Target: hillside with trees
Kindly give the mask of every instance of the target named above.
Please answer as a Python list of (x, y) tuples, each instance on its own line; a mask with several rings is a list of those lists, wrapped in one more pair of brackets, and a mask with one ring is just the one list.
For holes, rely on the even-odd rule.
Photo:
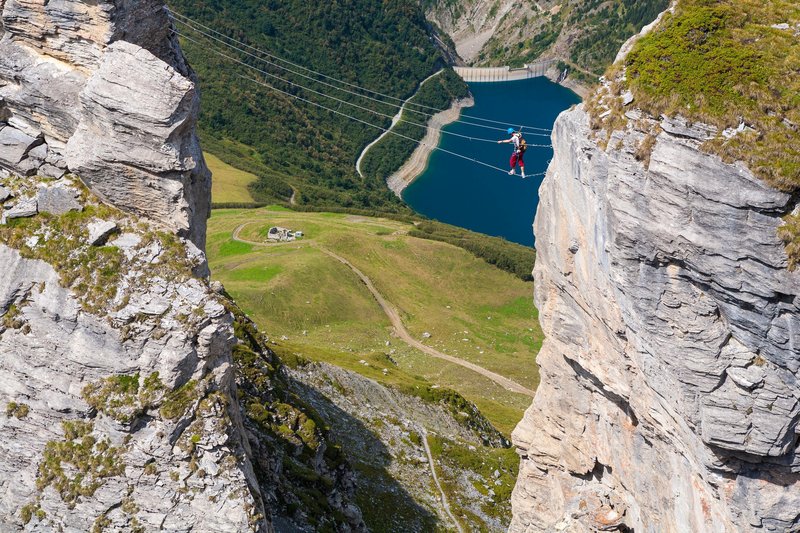
[[(294, 193), (296, 204), (317, 207), (342, 207), (402, 212), (409, 209), (387, 189), (383, 180), (372, 172), (364, 180), (355, 173), (354, 163), (362, 148), (389, 126), (402, 101), (415, 93), (420, 81), (446, 65), (428, 33), (428, 25), (418, 3), (412, 0), (389, 0), (378, 3), (367, 0), (318, 3), (293, 0), (276, 1), (232, 0), (228, 2), (175, 0), (171, 4), (183, 48), (197, 74), (202, 92), (201, 137), (206, 149), (228, 163), (259, 176), (250, 188), (256, 201), (288, 201)], [(466, 93), (466, 87), (461, 83), (435, 84), (420, 103), (447, 108), (452, 97)], [(359, 86), (387, 96), (366, 93), (384, 103), (367, 99)]]

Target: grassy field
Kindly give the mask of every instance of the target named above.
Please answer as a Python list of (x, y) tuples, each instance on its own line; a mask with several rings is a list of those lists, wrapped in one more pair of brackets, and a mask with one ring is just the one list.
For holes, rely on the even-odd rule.
[(212, 202), (217, 203), (242, 202), (252, 202), (254, 201), (248, 189), (248, 185), (258, 179), (256, 175), (237, 169), (225, 163), (211, 153), (204, 153), (205, 160), (212, 173)]
[[(464, 250), (445, 243), (409, 237), (410, 223), (340, 214), (294, 212), (278, 208), (256, 210), (215, 210), (209, 224), (208, 253), (213, 277), (223, 282), (242, 308), (279, 344), (278, 351), (314, 360), (324, 360), (394, 386), (414, 386), (414, 379), (454, 389), (476, 404), (498, 429), (508, 435), (529, 405), (530, 398), (510, 392), (477, 373), (448, 362), (429, 357), (392, 337), (390, 323), (368, 290), (349, 268), (321, 252), (322, 246), (346, 258), (370, 278), (378, 290), (400, 313), (406, 327), (413, 336), (442, 352), (470, 361), (533, 389), (539, 384), (535, 356), (543, 340), (532, 301), (532, 284), (489, 265)], [(305, 240), (275, 245), (255, 245), (233, 241), (232, 232), (241, 226), (240, 238), (262, 243), (269, 227), (275, 225), (305, 232)]]

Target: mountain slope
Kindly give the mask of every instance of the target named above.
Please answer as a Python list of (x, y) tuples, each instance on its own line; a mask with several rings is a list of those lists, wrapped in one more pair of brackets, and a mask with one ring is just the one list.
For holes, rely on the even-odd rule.
[[(238, 167), (256, 173), (260, 178), (251, 189), (257, 200), (288, 200), (294, 188), (298, 204), (372, 208), (394, 211), (407, 210), (378, 177), (358, 178), (354, 166), (359, 151), (387, 127), (400, 106), (396, 100), (381, 104), (330, 87), (336, 82), (308, 72), (306, 68), (403, 100), (412, 94), (423, 79), (445, 64), (430, 36), (426, 21), (418, 5), (410, 0), (391, 0), (379, 3), (363, 0), (330, 3), (293, 1), (264, 3), (252, 0), (237, 0), (220, 7), (209, 1), (193, 2), (178, 0), (171, 3), (176, 12), (243, 43), (293, 62), (297, 67), (267, 59), (271, 64), (254, 58), (254, 49), (246, 49), (251, 55), (229, 49), (197, 31), (210, 32), (177, 16), (176, 28), (182, 33), (185, 50), (199, 76), (204, 101), (199, 128), (207, 150)], [(291, 93), (378, 126), (370, 127), (243, 79), (239, 75), (256, 78)], [(259, 73), (217, 55), (218, 50), (269, 73)], [(452, 97), (436, 93), (428, 105), (447, 107)], [(274, 75), (341, 100), (334, 100), (280, 81)], [(347, 105), (347, 101), (387, 116), (378, 115)], [(463, 84), (453, 90), (464, 93)], [(438, 86), (446, 94), (448, 87)]]
[[(506, 438), (531, 398), (483, 376), (482, 368), (534, 389), (537, 379), (533, 362), (540, 340), (538, 328), (530, 327), (536, 312), (530, 300), (532, 284), (512, 276), (449, 244), (416, 237), (417, 229), (409, 222), (333, 213), (299, 213), (275, 207), (255, 210), (216, 210), (210, 221), (209, 260), (214, 276), (264, 330), (271, 333), (270, 345), (286, 365), (292, 366), (292, 377), (313, 389), (301, 395), (323, 415), (345, 458), (354, 466), (356, 483), (355, 498), (364, 513), (364, 521), (372, 531), (427, 531), (452, 526), (453, 519), (442, 504), (431, 471), (435, 471), (453, 514), (465, 530), (504, 531), (510, 522), (509, 496), (518, 461)], [(267, 231), (274, 225), (304, 231), (301, 240), (277, 243), (266, 242)], [(391, 322), (381, 309), (380, 300), (396, 311), (401, 323)], [(416, 340), (448, 357), (443, 361), (415, 344)], [(434, 459), (426, 460), (425, 441)], [(480, 368), (459, 365), (470, 362)]]
[(561, 69), (569, 65), (579, 79), (592, 84), (613, 61), (621, 44), (645, 25), (653, 21), (669, 4), (668, 0), (593, 0), (589, 1), (555, 0), (532, 1), (528, 0), (471, 0), (463, 3), (450, 0), (424, 0), (423, 4), (429, 17), (454, 38), (457, 49), (468, 63), (480, 66), (493, 66), (508, 65), (515, 67), (541, 59), (555, 59), (561, 63)]

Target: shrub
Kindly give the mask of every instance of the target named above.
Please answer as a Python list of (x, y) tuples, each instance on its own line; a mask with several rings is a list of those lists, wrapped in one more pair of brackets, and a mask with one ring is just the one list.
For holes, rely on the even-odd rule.
[(19, 404), (15, 402), (9, 402), (6, 407), (6, 415), (9, 417), (14, 417), (20, 420), (28, 416), (29, 412), (29, 406), (23, 403)]

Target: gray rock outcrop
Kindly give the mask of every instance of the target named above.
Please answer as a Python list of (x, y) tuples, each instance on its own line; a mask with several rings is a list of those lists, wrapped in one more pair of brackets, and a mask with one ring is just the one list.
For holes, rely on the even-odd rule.
[[(800, 524), (800, 456), (797, 452), (800, 411), (800, 273), (788, 271), (785, 248), (776, 234), (782, 217), (796, 207), (790, 195), (770, 189), (741, 164), (727, 164), (700, 149), (708, 130), (677, 122), (640, 119), (612, 135), (605, 150), (598, 145), (582, 105), (558, 118), (553, 135), (555, 155), (541, 189), (535, 231), (537, 237), (536, 300), (546, 340), (538, 358), (542, 379), (534, 402), (512, 436), (523, 459), (513, 498), (513, 532), (617, 530), (623, 526), (639, 532), (682, 531), (795, 531)], [(639, 153), (646, 136), (657, 132), (648, 166)]]
[(3, 223), (8, 219), (25, 218), (35, 216), (38, 212), (38, 207), (35, 199), (24, 199), (7, 209), (3, 210), (1, 214)]
[(210, 173), (205, 165), (194, 130), (199, 105), (196, 87), (170, 27), (163, 1), (150, 0), (130, 2), (104, 0), (90, 4), (74, 0), (44, 3), (4, 0), (0, 2), (3, 30), (0, 36), (0, 167), (26, 176), (41, 175), (60, 179), (67, 171), (79, 175), (105, 200), (148, 219), (192, 240), (199, 247), (204, 249), (205, 221), (209, 214)]
[[(25, 259), (16, 251), (0, 243), (0, 261), (5, 273), (0, 282), (0, 309), (6, 316), (13, 307), (16, 319), (0, 329), (0, 394), (8, 416), (0, 416), (4, 438), (0, 444), (0, 530), (87, 531), (99, 523), (116, 532), (138, 526), (146, 530), (234, 532), (256, 529), (258, 512), (264, 513), (255, 478), (247, 462), (240, 464), (246, 445), (237, 426), (237, 412), (214, 400), (213, 391), (227, 391), (232, 385), (230, 317), (198, 281), (182, 285), (162, 280), (132, 292), (128, 303), (107, 321), (85, 312), (73, 294), (62, 287), (59, 274), (44, 261)], [(146, 388), (146, 378), (152, 376), (156, 397), (173, 388), (192, 389), (188, 401), (166, 417), (136, 405)], [(86, 388), (116, 383), (119, 376), (131, 376), (133, 392), (102, 398), (90, 406)], [(185, 330), (175, 316), (198, 309), (204, 314), (194, 334)], [(159, 308), (164, 335), (153, 335), (143, 318), (154, 316), (152, 301), (157, 299), (165, 304)], [(9, 416), (10, 405), (24, 406), (24, 416)], [(202, 465), (207, 475), (198, 478), (193, 462)], [(120, 333), (119, 325), (129, 325), (128, 339)]]
[(111, 234), (118, 229), (117, 224), (111, 221), (94, 221), (87, 224), (88, 236), (87, 242), (91, 245), (96, 246), (103, 245)]
[[(211, 290), (203, 247), (210, 202), (210, 180), (194, 130), (199, 104), (195, 83), (171, 32), (163, 1), (145, 0), (52, 1), (0, 0), (0, 262), (0, 499), (0, 531), (83, 531), (269, 532), (277, 522), (290, 530), (309, 530), (312, 524), (342, 531), (363, 531), (360, 511), (353, 503), (348, 466), (328, 450), (323, 428), (291, 425), (315, 416), (279, 393), (279, 363), (223, 292)], [(301, 504), (310, 492), (317, 496), (315, 517)], [(247, 405), (241, 404), (237, 385), (247, 389)]]
[(60, 215), (72, 211), (76, 211), (82, 208), (77, 190), (65, 184), (58, 183), (54, 185), (43, 185), (39, 187), (36, 195), (36, 199), (39, 211), (56, 215)]

